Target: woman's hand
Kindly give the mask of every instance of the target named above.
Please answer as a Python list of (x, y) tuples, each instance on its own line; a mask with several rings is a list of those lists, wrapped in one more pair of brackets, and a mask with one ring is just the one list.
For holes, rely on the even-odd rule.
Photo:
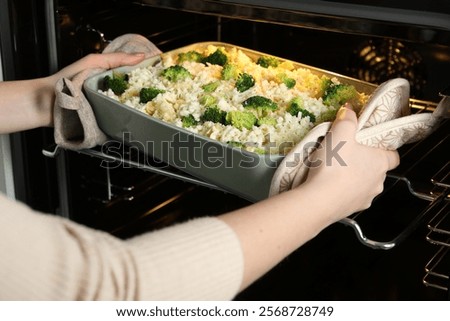
[(137, 64), (146, 58), (146, 54), (144, 53), (127, 54), (127, 53), (118, 52), (116, 53), (94, 54), (90, 54), (77, 61), (61, 70), (51, 77), (56, 78), (55, 82), (61, 78), (71, 78), (80, 72), (87, 69), (93, 69), (97, 68), (104, 69), (111, 69), (116, 68), (122, 66), (128, 66)]
[(97, 54), (91, 54), (81, 59), (50, 76), (43, 78), (28, 80), (0, 82), (0, 116), (0, 134), (9, 133), (41, 127), (53, 126), (53, 107), (55, 95), (54, 88), (57, 80), (63, 77), (70, 78), (74, 76), (83, 70), (95, 68), (104, 69), (109, 69), (127, 65), (134, 65), (140, 62), (146, 58), (145, 53), (130, 54), (122, 53)]
[(313, 154), (311, 158), (311, 165), (306, 184), (316, 187), (319, 194), (333, 203), (333, 210), (330, 214), (330, 223), (334, 222), (358, 211), (368, 208), (375, 197), (383, 191), (383, 184), (386, 177), (386, 172), (396, 167), (399, 163), (399, 156), (397, 151), (389, 151), (362, 145), (356, 142), (355, 137), (357, 125), (357, 116), (348, 103), (338, 111), (337, 117), (330, 131), (319, 147)]

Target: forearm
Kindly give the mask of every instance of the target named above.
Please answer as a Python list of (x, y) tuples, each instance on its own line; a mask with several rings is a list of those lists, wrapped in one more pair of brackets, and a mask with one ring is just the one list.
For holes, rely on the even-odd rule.
[(70, 79), (82, 71), (88, 69), (109, 69), (121, 66), (130, 65), (134, 65), (142, 61), (146, 57), (144, 53), (130, 54), (119, 52), (118, 53), (100, 54), (91, 54), (66, 67), (55, 74), (51, 76), (37, 79), (5, 82), (0, 82), (0, 134), (42, 127), (53, 126), (53, 106), (55, 98), (55, 85), (58, 79), (62, 78), (66, 78)]
[[(344, 214), (345, 209), (332, 208), (328, 205), (333, 203), (332, 198), (324, 204), (322, 191), (319, 191), (311, 184), (276, 196), (270, 199), (219, 217), (234, 230), (240, 240), (244, 258), (244, 274), (241, 289), (245, 288), (272, 268), (293, 251), (316, 236), (319, 232), (335, 221), (333, 217), (341, 210)], [(328, 196), (327, 191), (323, 191)]]
[(54, 77), (48, 77), (29, 80), (12, 81), (0, 82), (0, 96), (2, 100), (0, 107), (0, 134), (8, 133), (40, 127), (47, 127), (53, 125), (53, 112), (52, 114), (54, 99)]

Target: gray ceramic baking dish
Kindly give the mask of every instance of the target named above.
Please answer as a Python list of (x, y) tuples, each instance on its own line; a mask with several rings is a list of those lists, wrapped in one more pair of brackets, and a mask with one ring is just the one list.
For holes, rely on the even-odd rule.
[[(113, 69), (86, 79), (84, 89), (86, 96), (92, 107), (99, 126), (104, 133), (114, 139), (138, 148), (145, 153), (204, 181), (215, 185), (233, 194), (254, 202), (268, 197), (271, 181), (274, 173), (284, 156), (280, 155), (262, 155), (242, 150), (206, 137), (195, 134), (187, 130), (165, 122), (119, 102), (98, 92), (102, 89), (103, 78), (107, 75), (112, 75)], [(316, 73), (338, 78), (343, 82), (354, 85), (359, 92), (370, 94), (377, 87), (368, 83), (294, 62), (295, 67), (307, 68)], [(220, 42), (203, 42), (194, 44), (166, 53), (170, 54), (203, 48), (209, 45), (213, 45), (228, 48), (236, 47), (254, 59), (266, 54), (233, 45)], [(149, 59), (136, 66), (118, 68), (114, 71), (128, 72), (136, 68), (155, 64), (161, 59), (157, 56)]]

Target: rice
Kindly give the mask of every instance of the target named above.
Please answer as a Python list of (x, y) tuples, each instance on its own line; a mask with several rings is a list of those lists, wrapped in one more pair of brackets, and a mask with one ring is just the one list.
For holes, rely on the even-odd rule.
[[(153, 66), (142, 68), (137, 68), (128, 73), (129, 88), (119, 96), (114, 94), (111, 90), (101, 91), (106, 95), (152, 116), (163, 120), (179, 127), (183, 127), (183, 118), (192, 115), (199, 124), (184, 128), (194, 133), (225, 143), (237, 143), (242, 147), (252, 152), (278, 154), (287, 152), (305, 136), (320, 120), (322, 115), (334, 108), (324, 104), (321, 97), (321, 86), (324, 76), (318, 76), (306, 68), (296, 68), (291, 61), (283, 61), (276, 67), (265, 68), (259, 65), (249, 56), (241, 50), (233, 47), (228, 49), (209, 45), (200, 53), (206, 56), (219, 49), (227, 55), (228, 62), (236, 65), (240, 73), (249, 73), (255, 80), (255, 85), (244, 92), (239, 92), (235, 87), (235, 79), (225, 80), (221, 79), (222, 66), (189, 61), (178, 62), (178, 56), (174, 54), (163, 54), (159, 63)], [(244, 128), (240, 129), (233, 126), (208, 121), (204, 122), (200, 121), (205, 109), (199, 99), (205, 93), (201, 86), (218, 81), (218, 88), (209, 94), (216, 98), (216, 106), (224, 112), (237, 111), (244, 111), (243, 102), (248, 98), (256, 95), (263, 96), (270, 99), (278, 105), (277, 109), (270, 112), (270, 116), (276, 120), (276, 124), (255, 126), (251, 129)], [(183, 65), (194, 77), (175, 82), (171, 82), (160, 75), (163, 70), (178, 64)], [(296, 97), (301, 97), (304, 103), (304, 108), (319, 120), (314, 123), (309, 116), (293, 115), (286, 111), (291, 101)], [(159, 94), (152, 100), (144, 104), (139, 102), (139, 91), (145, 87), (154, 87), (166, 91)], [(295, 79), (295, 87), (289, 88), (280, 81), (280, 75)], [(359, 104), (363, 105), (366, 98), (364, 94), (358, 93)], [(339, 83), (334, 77), (331, 81)]]

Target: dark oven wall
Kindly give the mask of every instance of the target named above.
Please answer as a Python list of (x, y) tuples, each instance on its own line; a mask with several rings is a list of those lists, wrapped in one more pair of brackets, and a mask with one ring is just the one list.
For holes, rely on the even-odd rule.
[(86, 0), (82, 1), (71, 1), (63, 0), (58, 2), (57, 12), (58, 30), (58, 39), (60, 63), (63, 66), (87, 54), (94, 52), (99, 52), (114, 38), (127, 33), (135, 33), (147, 37), (163, 51), (182, 46), (194, 42), (217, 39), (216, 19), (212, 17), (184, 13), (137, 5), (127, 1)]

